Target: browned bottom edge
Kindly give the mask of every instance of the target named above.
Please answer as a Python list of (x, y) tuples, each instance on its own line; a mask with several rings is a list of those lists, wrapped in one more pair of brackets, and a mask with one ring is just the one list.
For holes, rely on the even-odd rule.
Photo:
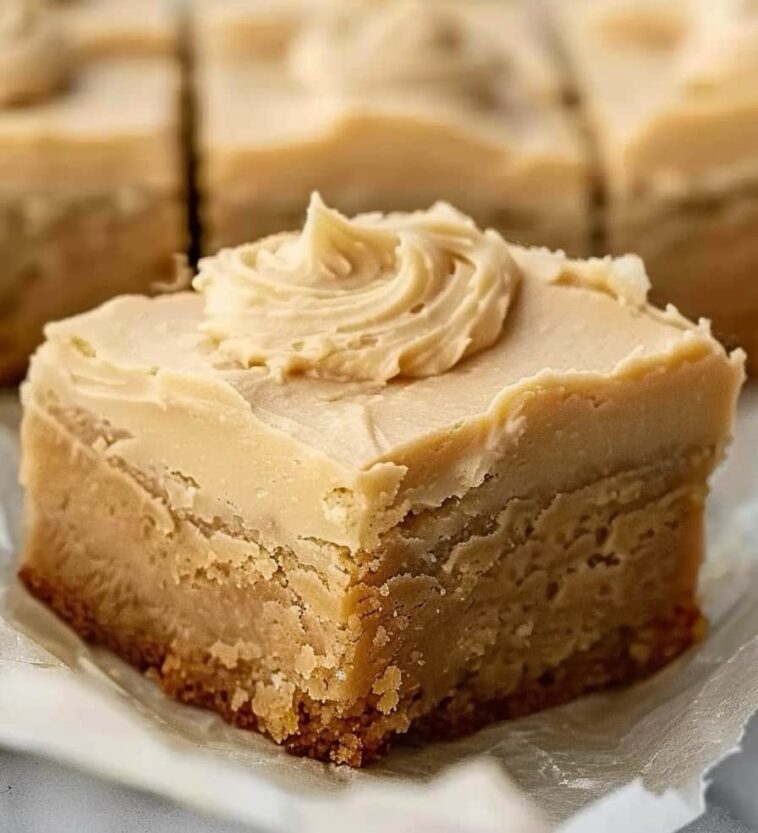
[[(475, 688), (464, 680), (450, 697), (438, 704), (431, 712), (415, 716), (406, 735), (401, 736), (394, 730), (376, 732), (376, 725), (383, 717), (370, 702), (360, 703), (348, 715), (335, 719), (332, 710), (303, 694), (299, 702), (298, 730), (281, 743), (290, 753), (359, 768), (385, 755), (394, 739), (415, 742), (458, 738), (497, 720), (517, 718), (567, 702), (585, 694), (643, 679), (672, 661), (705, 634), (705, 621), (696, 606), (677, 606), (641, 627), (616, 629), (586, 651), (576, 653), (537, 679), (525, 679), (520, 688), (502, 698), (483, 700), (477, 696)], [(179, 701), (216, 711), (227, 721), (242, 728), (262, 731), (248, 705), (237, 710), (230, 703), (236, 686), (232, 680), (219, 675), (211, 661), (180, 664), (170, 661), (170, 649), (148, 637), (126, 635), (101, 627), (85, 603), (30, 567), (22, 567), (18, 573), (32, 594), (52, 608), (86, 640), (107, 647), (156, 681), (166, 694)]]

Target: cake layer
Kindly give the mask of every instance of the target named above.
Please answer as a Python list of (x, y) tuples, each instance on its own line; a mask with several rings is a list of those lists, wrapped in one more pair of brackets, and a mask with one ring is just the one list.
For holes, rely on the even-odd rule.
[[(206, 524), (177, 506), (145, 478), (102, 456), (113, 430), (79, 413), (51, 413), (33, 406), (26, 409), (24, 436), (29, 535), (21, 577), (87, 638), (102, 641), (142, 668), (151, 670), (174, 697), (214, 708), (239, 725), (257, 728), (302, 754), (358, 765), (383, 752), (394, 735), (422, 731), (447, 734), (472, 729), (494, 716), (515, 716), (608, 684), (643, 677), (687, 647), (698, 632), (694, 593), (702, 543), (703, 482), (714, 452), (703, 450), (593, 482), (547, 501), (538, 491), (502, 502), (499, 471), (461, 500), (407, 519), (383, 538), (377, 550), (349, 558), (325, 542), (313, 542), (310, 561), (282, 547), (269, 551), (238, 530)], [(101, 509), (92, 515), (94, 495)]]
[[(412, 720), (405, 737), (411, 742), (454, 739), (498, 720), (513, 719), (562, 704), (586, 694), (643, 679), (673, 661), (704, 635), (705, 623), (697, 609), (674, 610), (636, 630), (627, 627), (607, 636), (590, 650), (577, 653), (539, 679), (526, 681), (520, 689), (497, 700), (481, 701), (466, 683), (429, 713)], [(31, 568), (22, 568), (21, 576), (31, 593), (46, 604), (88, 641), (107, 647), (152, 678), (166, 694), (185, 704), (211, 709), (239, 728), (266, 732), (249, 701), (234, 703), (239, 689), (237, 671), (230, 671), (206, 653), (178, 661), (172, 658), (164, 643), (139, 634), (130, 638), (116, 631), (101, 629), (86, 602)], [(336, 718), (333, 709), (303, 697), (296, 707), (298, 731), (281, 742), (289, 752), (327, 762), (359, 767), (372, 763), (386, 753), (397, 736), (386, 720), (380, 724), (377, 710), (372, 706), (344, 718)]]

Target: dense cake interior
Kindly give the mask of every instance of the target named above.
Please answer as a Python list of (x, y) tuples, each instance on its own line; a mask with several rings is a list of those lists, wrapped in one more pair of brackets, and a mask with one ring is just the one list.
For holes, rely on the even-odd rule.
[[(251, 531), (201, 519), (172, 504), (169, 496), (147, 478), (97, 454), (118, 433), (87, 415), (29, 407), (24, 428), (33, 525), (22, 575), (33, 591), (47, 600), (85, 636), (105, 643), (154, 674), (175, 697), (219, 708), (227, 719), (259, 728), (277, 740), (318, 757), (356, 764), (373, 759), (394, 736), (430, 723), (451, 733), (476, 726), (485, 715), (523, 713), (605, 684), (643, 675), (685, 648), (697, 633), (694, 591), (701, 552), (703, 485), (715, 449), (697, 448), (645, 466), (586, 481), (581, 479), (565, 494), (534, 493), (502, 500), (502, 471), (493, 470), (478, 489), (435, 510), (408, 516), (370, 552), (353, 553), (322, 540), (298, 551), (261, 548)], [(585, 660), (594, 664), (591, 676), (575, 678), (570, 667)]]

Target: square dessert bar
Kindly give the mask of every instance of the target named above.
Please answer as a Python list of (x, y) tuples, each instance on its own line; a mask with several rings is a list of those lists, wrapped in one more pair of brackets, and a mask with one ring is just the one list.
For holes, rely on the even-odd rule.
[(758, 13), (754, 4), (731, 0), (716, 3), (699, 0), (658, 3), (648, 1), (581, 0), (554, 4), (559, 29), (571, 60), (599, 152), (607, 192), (606, 241), (609, 252), (635, 251), (643, 257), (653, 284), (653, 300), (657, 303), (672, 302), (688, 316), (707, 316), (724, 343), (742, 345), (748, 352), (748, 368), (758, 370), (758, 91), (756, 73), (758, 50)]
[[(589, 167), (580, 130), (563, 102), (563, 79), (529, 3), (489, 0), (473, 3), (414, 0), (330, 4), (327, 9), (306, 0), (281, 7), (273, 20), (271, 4), (227, 1), (194, 4), (199, 174), (206, 252), (302, 224), (302, 207), (313, 189), (320, 190), (330, 202), (348, 213), (380, 209), (419, 209), (441, 198), (454, 202), (483, 225), (495, 227), (511, 239), (587, 254), (589, 243)], [(298, 8), (297, 26), (285, 13)]]
[(282, 234), (202, 260), (195, 293), (116, 299), (91, 312), (49, 326), (23, 389), (23, 455), (27, 532), (20, 574), (28, 587), (86, 638), (108, 646), (151, 676), (175, 699), (216, 709), (233, 724), (257, 729), (294, 752), (359, 767), (380, 755), (397, 734), (436, 738), (463, 733), (493, 719), (522, 715), (603, 687), (642, 678), (683, 652), (703, 631), (695, 591), (703, 547), (703, 508), (707, 479), (728, 441), (743, 370), (741, 352), (729, 356), (706, 328), (646, 304), (647, 280), (637, 258), (577, 261), (543, 250), (511, 248), (494, 232), (483, 233), (447, 205), (408, 215), (364, 215), (350, 221), (313, 198), (302, 233)]
[[(121, 292), (147, 292), (155, 282), (171, 280), (174, 268), (173, 255), (185, 247), (183, 191), (179, 114), (181, 80), (178, 62), (167, 56), (125, 56), (85, 57), (66, 35), (59, 16), (28, 3), (29, 25), (1, 35), (9, 41), (0, 51), (0, 382), (9, 382), (22, 376), (29, 354), (41, 340), (45, 322), (79, 312)], [(72, 14), (76, 4), (59, 11)]]

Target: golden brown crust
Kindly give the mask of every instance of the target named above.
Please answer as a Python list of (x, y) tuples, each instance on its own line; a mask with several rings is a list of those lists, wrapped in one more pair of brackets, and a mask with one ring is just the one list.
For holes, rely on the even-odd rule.
[[(517, 690), (499, 699), (482, 701), (465, 679), (452, 696), (436, 706), (432, 712), (411, 717), (408, 740), (448, 739), (467, 734), (494, 720), (516, 718), (570, 701), (580, 695), (644, 678), (672, 661), (702, 636), (706, 623), (695, 605), (674, 608), (641, 628), (621, 628), (611, 633), (587, 651), (575, 653), (562, 664), (535, 679), (525, 679)], [(169, 645), (163, 645), (144, 635), (120, 633), (100, 626), (87, 604), (31, 567), (23, 566), (19, 574), (31, 593), (48, 605), (86, 640), (106, 646), (157, 682), (166, 694), (179, 701), (214, 710), (229, 722), (245, 729), (262, 731), (248, 703), (234, 707), (235, 674), (223, 668), (207, 656), (177, 659)], [(290, 753), (360, 767), (382, 756), (398, 736), (397, 729), (384, 729), (383, 718), (371, 700), (363, 699), (338, 717), (332, 710), (301, 693), (298, 702), (298, 730), (281, 743)], [(413, 702), (400, 703), (397, 708), (411, 713)]]

